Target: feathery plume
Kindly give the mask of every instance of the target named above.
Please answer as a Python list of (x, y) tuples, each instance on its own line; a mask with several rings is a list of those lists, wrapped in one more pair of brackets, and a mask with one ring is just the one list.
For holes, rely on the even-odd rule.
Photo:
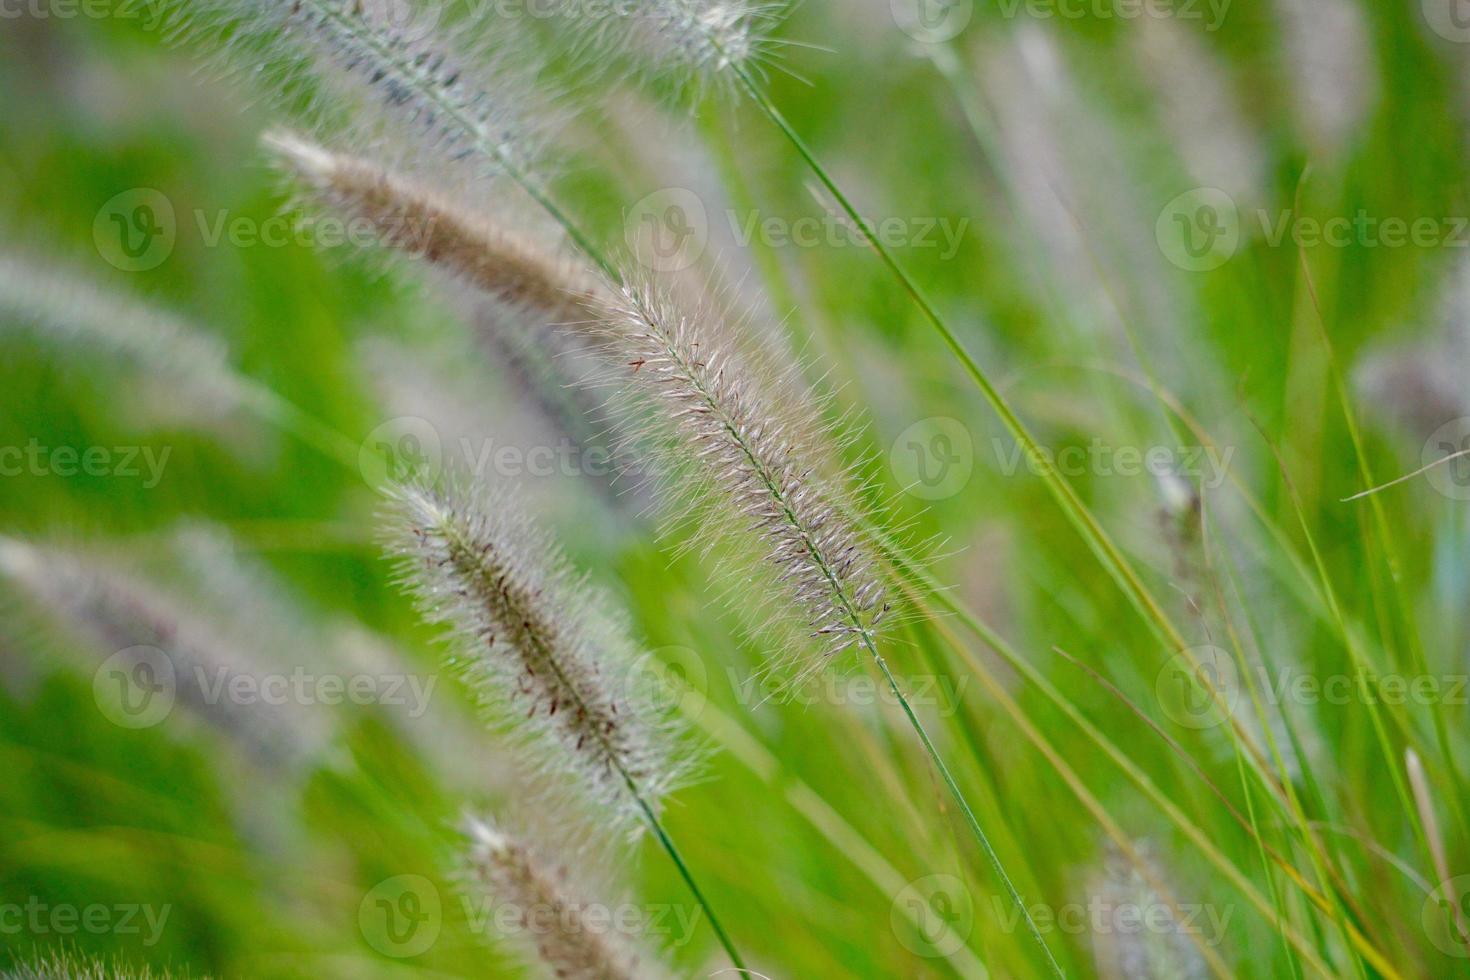
[(665, 974), (630, 947), (624, 938), (606, 925), (611, 919), (601, 916), (602, 927), (586, 917), (587, 903), (569, 886), (565, 869), (544, 860), (528, 842), (511, 836), (489, 822), (471, 818), (466, 824), (471, 846), (463, 877), (468, 891), (491, 896), (500, 910), (508, 910), (507, 932), (527, 937), (537, 959), (551, 975), (566, 980), (643, 980)]
[(576, 39), (576, 48), (590, 64), (640, 67), (656, 77), (668, 77), (685, 87), (699, 90), (711, 84), (727, 85), (731, 69), (759, 68), (769, 62), (778, 43), (770, 35), (781, 19), (785, 4), (755, 0), (643, 0), (637, 3), (605, 5), (595, 16), (574, 8), (565, 19)]
[(1378, 63), (1365, 12), (1351, 0), (1278, 0), (1275, 5), (1282, 41), (1282, 68), (1292, 83), (1283, 87), (1293, 101), (1302, 129), (1314, 155), (1331, 159), (1338, 156), (1358, 134), (1379, 96), (1380, 83), (1374, 68)]
[[(180, 0), (174, 33), (199, 35), (208, 47), (242, 49), (252, 77), (309, 118), (335, 123), (341, 138), (379, 144), (385, 134), (393, 146), (422, 164), (437, 166), (468, 164), (475, 179), (505, 174), (534, 194), (538, 167), (551, 113), (526, 111), (536, 100), (538, 70), (521, 58), (511, 58), (508, 43), (493, 49), (468, 43), (444, 23), (443, 9), (439, 3), (384, 0)], [(343, 126), (342, 99), (351, 103)]]
[[(231, 640), (226, 631), (198, 615), (183, 602), (98, 559), (66, 553), (0, 537), (0, 576), (6, 577), (65, 624), (91, 639), (100, 650), (121, 651), (142, 647), (157, 651), (157, 659), (145, 657), (148, 688), (171, 698), (245, 748), (255, 758), (269, 766), (289, 771), (318, 751), (325, 735), (305, 711), (238, 703), (227, 695), (236, 679), (260, 664), (259, 656)], [(230, 596), (237, 603), (249, 602), (250, 596)]]
[[(829, 657), (863, 638), (870, 640), (887, 606), (880, 573), (847, 516), (851, 508), (833, 471), (834, 456), (804, 388), (790, 370), (766, 370), (709, 325), (712, 314), (686, 315), (667, 294), (654, 287), (633, 284), (615, 290), (604, 305), (599, 322), (611, 354), (630, 368), (632, 383), (664, 407), (686, 454), (696, 460), (705, 481), (688, 495), (696, 501), (718, 492), (761, 539), (767, 560), (778, 570), (779, 581), (801, 610), (812, 635), (820, 638)], [(667, 472), (681, 476), (688, 472), (677, 453), (668, 461)], [(712, 532), (728, 523), (713, 516), (704, 529)]]
[(0, 253), (0, 331), (27, 323), (46, 338), (104, 351), (167, 381), (174, 396), (185, 395), (195, 410), (220, 412), (237, 406), (243, 397), (239, 381), (229, 365), (224, 344), (182, 318), (96, 286), (82, 278), (57, 269), (55, 265)]
[[(1096, 968), (1100, 976), (1115, 980), (1201, 980), (1210, 974), (1208, 966), (1191, 940), (1189, 930), (1202, 930), (1212, 923), (1216, 909), (1207, 906), (1208, 915), (1194, 920), (1182, 918), (1176, 904), (1158, 889), (1165, 878), (1146, 849), (1140, 848), (1139, 864), (1133, 863), (1120, 853), (1110, 854), (1096, 881), (1096, 898), (1103, 913), (1116, 917), (1124, 909), (1144, 911), (1151, 926), (1146, 931), (1121, 928), (1116, 921), (1102, 923), (1095, 939)], [(1224, 936), (1201, 935), (1200, 940), (1213, 945), (1220, 942)], [(1230, 909), (1226, 907), (1224, 919), (1217, 924), (1221, 930), (1228, 924)]]
[(18, 962), (0, 972), (0, 980), (180, 980), (187, 975), (165, 970), (160, 972), (146, 966), (139, 968), (83, 958), (71, 950), (50, 951), (31, 959)]
[(268, 132), (263, 142), (284, 161), (320, 201), (349, 219), (365, 221), (385, 246), (416, 257), (516, 309), (531, 311), (553, 324), (585, 319), (588, 301), (594, 290), (591, 279), (570, 262), (475, 217), (475, 210), (461, 207), (442, 193), (365, 158), (335, 152), (288, 132)]
[(689, 765), (675, 756), (677, 732), (667, 712), (657, 708), (649, 692), (636, 683), (635, 651), (623, 627), (582, 579), (574, 576), (555, 544), (502, 499), (489, 499), (476, 492), (409, 486), (397, 489), (387, 536), (390, 552), (398, 557), (401, 577), (430, 622), (448, 627), (456, 648), (452, 661), (477, 689), (486, 708), (518, 723), (508, 728), (539, 753), (538, 762), (550, 777), (571, 771), (579, 777), (571, 788), (627, 819), (650, 818), (660, 799), (682, 780)]
[(585, 451), (608, 460), (596, 482), (619, 513), (631, 509), (611, 492), (613, 478), (637, 467), (631, 453), (608, 445), (597, 423), (606, 406), (589, 391), (588, 381), (606, 370), (578, 330), (548, 330), (552, 326), (582, 323), (595, 314), (600, 286), (585, 270), (557, 253), (484, 218), (450, 196), (366, 158), (337, 153), (288, 132), (272, 132), (263, 139), (319, 201), (345, 220), (367, 222), (382, 245), (422, 261), (471, 289), (463, 310), (483, 348), (512, 378), (545, 419)]

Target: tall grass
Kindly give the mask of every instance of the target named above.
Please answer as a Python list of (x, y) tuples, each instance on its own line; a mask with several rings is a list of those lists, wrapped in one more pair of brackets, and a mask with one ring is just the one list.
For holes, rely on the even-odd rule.
[[(18, 175), (0, 201), (17, 219), (0, 258), (0, 572), (12, 588), (0, 599), (0, 929), (18, 920), (12, 975), (134, 975), (135, 967), (219, 975), (887, 976), (1465, 976), (1465, 608), (1464, 400), (1453, 395), (1466, 308), (1453, 233), (1465, 198), (1463, 64), (1438, 9), (1275, 6), (1196, 23), (1183, 8), (1045, 17), (1034, 8), (943, 7), (955, 34), (897, 9), (680, 0), (528, 10), (399, 0), (180, 0), (160, 44), (146, 26), (19, 19), (0, 52), (60, 51), (36, 70), (0, 60)], [(221, 671), (240, 688), (177, 688), (185, 710), (129, 727), (107, 708), (119, 654), (147, 648), (180, 679)], [(156, 270), (109, 269), (109, 196), (161, 187), (177, 238)], [(178, 523), (259, 556), (290, 602), (258, 601), (246, 580), (179, 559)], [(248, 702), (284, 665), (328, 683), (273, 713)], [(436, 679), (420, 712), (394, 712), (379, 681)], [(629, 928), (604, 924), (606, 886), (587, 867), (628, 883)], [(124, 907), (174, 913), (148, 943), (114, 922)], [(1229, 221), (1228, 254), (1185, 250), (1205, 219)], [(121, 462), (162, 444), (168, 462), (145, 487)], [(1443, 232), (1421, 244), (1385, 245), (1386, 218)], [(317, 694), (367, 679), (371, 696), (326, 710)], [(107, 928), (62, 930), (60, 922), (94, 904)], [(966, 218), (942, 257), (921, 235)], [(694, 910), (710, 927), (675, 930), (658, 913)], [(352, 230), (352, 250), (318, 246), (334, 225)]]

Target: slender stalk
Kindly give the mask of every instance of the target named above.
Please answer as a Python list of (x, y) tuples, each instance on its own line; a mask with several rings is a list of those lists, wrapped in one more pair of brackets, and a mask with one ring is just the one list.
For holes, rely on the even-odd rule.
[[(625, 764), (603, 729), (596, 727), (589, 736), (603, 746), (608, 764), (615, 770), (637, 808), (670, 858), (696, 901), (703, 910), (718, 940), (735, 967), (743, 973), (748, 972), (744, 962), (694, 878), (682, 856), (660, 821), (644, 790)], [(527, 641), (537, 647), (544, 662), (570, 697), (576, 699), (578, 687), (570, 680), (562, 663), (545, 639), (537, 632), (528, 629)], [(474, 543), (455, 534), (460, 548), (469, 553), (474, 551)], [(516, 614), (529, 623), (532, 617), (517, 610)], [(442, 531), (446, 536), (456, 533), (446, 526)]]
[(742, 975), (750, 973), (735, 947), (691, 873), (681, 854), (652, 809), (637, 791), (632, 782), (624, 773), (629, 789), (648, 822), (653, 833), (672, 861), (692, 895), (703, 909), (718, 940), (735, 967)]
[(481, 123), (468, 114), (453, 100), (445, 97), (428, 76), (424, 67), (392, 47), (372, 31), (363, 31), (359, 25), (331, 5), (313, 1), (313, 6), (320, 14), (356, 36), (379, 57), (416, 83), (416, 90), (432, 103), (435, 109), (461, 129), (477, 149), (491, 160), (565, 231), (579, 249), (608, 275), (617, 278), (616, 271), (604, 255), (536, 182), (503, 151), (497, 139), (485, 131)]
[(853, 223), (858, 227), (882, 263), (888, 268), (958, 360), (1010, 434), (1039, 465), (1043, 481), (1104, 566), (1122, 588), (1126, 597), (1173, 651), (1186, 648), (1187, 644), (1124, 556), (1041, 447), (982, 368), (966, 348), (913, 279), (880, 240), (870, 223), (853, 205), (803, 140), (742, 64), (732, 62), (730, 69), (759, 109), (780, 130)]
[(1042, 950), (1055, 977), (1064, 976), (1019, 893), (1003, 867), (993, 847), (959, 787), (889, 669), (875, 642), (872, 621), (852, 588), (823, 546), (819, 545), (818, 522), (803, 518), (804, 508), (789, 491), (783, 478), (738, 416), (677, 342), (661, 331), (657, 321), (646, 309), (634, 308), (642, 330), (655, 337), (659, 355), (675, 365), (679, 376), (699, 402), (693, 417), (707, 418), (743, 459), (762, 496), (774, 504), (774, 517), (787, 527), (824, 585), (825, 592), (844, 624), (841, 635), (857, 637), (886, 678), (912, 726), (963, 814), (971, 831)]
[(1060, 979), (1064, 974), (1040, 932), (1023, 899), (1005, 869), (983, 829), (976, 818), (959, 786), (947, 767), (882, 656), (865, 633), (863, 643), (879, 668), (928, 754), (930, 759), (962, 812), (972, 833), (981, 847), (991, 867), (1022, 914), (1033, 938), (1041, 949), (1052, 972)]

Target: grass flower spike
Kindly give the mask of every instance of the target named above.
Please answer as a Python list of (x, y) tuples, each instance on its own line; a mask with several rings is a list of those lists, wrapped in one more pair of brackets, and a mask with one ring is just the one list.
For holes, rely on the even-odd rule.
[[(712, 488), (725, 498), (740, 520), (760, 537), (765, 558), (774, 566), (780, 583), (829, 657), (872, 635), (887, 608), (882, 578), (845, 514), (851, 509), (829, 472), (831, 451), (804, 391), (788, 370), (766, 370), (710, 325), (705, 315), (688, 315), (654, 286), (628, 285), (612, 291), (600, 314), (611, 355), (629, 367), (634, 384), (664, 406), (683, 443), (668, 459), (668, 471), (683, 477), (689, 468), (679, 464), (687, 456), (701, 463), (702, 485), (688, 496), (702, 500)], [(723, 514), (712, 514), (704, 529), (713, 535), (730, 526)]]
[(576, 772), (576, 784), (613, 812), (636, 821), (686, 775), (673, 724), (635, 682), (636, 653), (623, 628), (584, 583), (572, 574), (555, 545), (502, 500), (487, 500), (470, 492), (443, 493), (420, 486), (399, 490), (389, 534), (404, 579), (429, 621), (448, 627), (455, 646), (454, 663), (461, 668), (487, 708), (511, 722), (547, 776)]
[(624, 943), (617, 930), (589, 919), (587, 902), (570, 890), (564, 870), (543, 860), (526, 841), (511, 836), (489, 822), (473, 819), (467, 823), (471, 847), (464, 874), (468, 891), (488, 894), (499, 910), (509, 910), (508, 930), (529, 937), (536, 959), (555, 977), (573, 980), (644, 980), (664, 974)]
[(265, 135), (264, 144), (282, 160), (318, 200), (346, 218), (365, 222), (386, 246), (421, 260), (507, 305), (551, 324), (585, 319), (594, 284), (571, 263), (475, 216), (474, 210), (413, 179), (388, 170), (365, 158), (337, 153), (288, 132), (275, 132)]
[(676, 82), (697, 92), (711, 85), (727, 85), (731, 67), (765, 64), (777, 42), (769, 36), (781, 18), (784, 5), (753, 0), (648, 0), (644, 2), (607, 5), (605, 15), (573, 18), (572, 29), (579, 34), (579, 47), (591, 61), (639, 64), (654, 75), (670, 77)]
[(458, 639), (458, 661), (489, 707), (525, 714), (514, 729), (532, 743), (557, 746), (557, 750), (540, 752), (546, 777), (557, 777), (569, 769), (580, 777), (576, 784), (602, 804), (601, 816), (641, 817), (674, 863), (736, 968), (744, 964), (658, 817), (658, 801), (686, 774), (688, 757), (676, 756), (676, 728), (637, 680), (630, 646), (622, 627), (570, 571), (556, 546), (503, 501), (492, 501), (461, 492), (445, 493), (412, 485), (399, 490), (397, 516), (390, 529), (391, 546), (402, 558), (402, 574), (428, 620), (449, 626)]

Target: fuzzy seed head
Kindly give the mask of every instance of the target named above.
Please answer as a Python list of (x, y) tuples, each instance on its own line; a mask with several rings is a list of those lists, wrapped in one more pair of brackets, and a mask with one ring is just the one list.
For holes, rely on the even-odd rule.
[[(218, 695), (223, 686), (264, 669), (258, 653), (237, 642), (228, 627), (199, 612), (191, 597), (178, 596), (140, 581), (137, 576), (96, 557), (75, 554), (0, 537), (0, 575), (101, 653), (148, 646), (166, 658), (165, 676), (149, 680), (164, 685), (176, 702), (213, 727), (264, 765), (289, 771), (319, 750), (324, 734), (314, 719), (291, 705), (246, 705)], [(243, 608), (255, 597), (238, 593), (228, 597)]]
[(587, 906), (569, 884), (566, 870), (544, 860), (527, 842), (507, 834), (489, 822), (471, 819), (468, 823), (470, 850), (464, 874), (469, 891), (491, 895), (500, 910), (508, 910), (510, 931), (530, 938), (537, 959), (551, 975), (568, 980), (645, 980), (663, 973), (645, 963), (611, 931), (586, 919)]
[(315, 196), (346, 219), (366, 222), (385, 246), (419, 259), (509, 306), (537, 317), (545, 323), (564, 323), (585, 318), (593, 287), (590, 279), (550, 250), (538, 248), (501, 228), (475, 218), (475, 212), (407, 176), (399, 175), (365, 158), (337, 153), (287, 132), (271, 132), (264, 137), (265, 145), (278, 155)]
[(735, 70), (761, 70), (775, 44), (768, 36), (779, 22), (783, 5), (745, 0), (639, 0), (633, 3), (612, 4), (604, 16), (567, 18), (580, 37), (577, 46), (592, 62), (640, 67), (657, 77), (671, 77), (675, 82), (696, 91), (712, 86), (730, 88)]
[(237, 53), (252, 82), (314, 119), (334, 122), (344, 140), (394, 146), (417, 166), (430, 169), (467, 164), (474, 179), (505, 174), (522, 183), (534, 183), (545, 129), (523, 110), (535, 102), (538, 70), (500, 50), (465, 44), (444, 21), (439, 3), (381, 0), (180, 0), (179, 34), (202, 35), (206, 45)]
[(401, 576), (428, 620), (450, 628), (457, 665), (478, 692), (485, 707), (502, 720), (511, 734), (521, 736), (533, 760), (553, 779), (574, 773), (577, 785), (568, 788), (632, 822), (641, 814), (638, 798), (652, 806), (684, 776), (686, 765), (675, 761), (673, 725), (638, 681), (637, 658), (622, 626), (583, 582), (572, 575), (558, 549), (504, 501), (459, 488), (444, 492), (423, 487), (405, 487), (396, 493), (389, 530), (390, 551), (399, 558)]
[(242, 397), (242, 388), (228, 364), (226, 347), (216, 338), (168, 311), (152, 308), (125, 295), (109, 292), (81, 277), (59, 270), (55, 263), (0, 253), (0, 332), (12, 324), (30, 324), (44, 337), (113, 355), (168, 381), (175, 396), (188, 396), (192, 410), (217, 413), (235, 408)]
[[(703, 478), (697, 496), (707, 491), (721, 496), (758, 542), (764, 559), (828, 656), (871, 637), (886, 609), (885, 592), (878, 568), (851, 523), (840, 471), (833, 472), (831, 446), (807, 393), (790, 371), (776, 371), (774, 379), (713, 327), (715, 313), (685, 314), (668, 294), (635, 284), (612, 291), (599, 320), (611, 351), (628, 367), (632, 384), (662, 407), (662, 417), (672, 426), (683, 454), (696, 461)], [(713, 516), (705, 524), (705, 531), (722, 534), (732, 525), (721, 516)]]

